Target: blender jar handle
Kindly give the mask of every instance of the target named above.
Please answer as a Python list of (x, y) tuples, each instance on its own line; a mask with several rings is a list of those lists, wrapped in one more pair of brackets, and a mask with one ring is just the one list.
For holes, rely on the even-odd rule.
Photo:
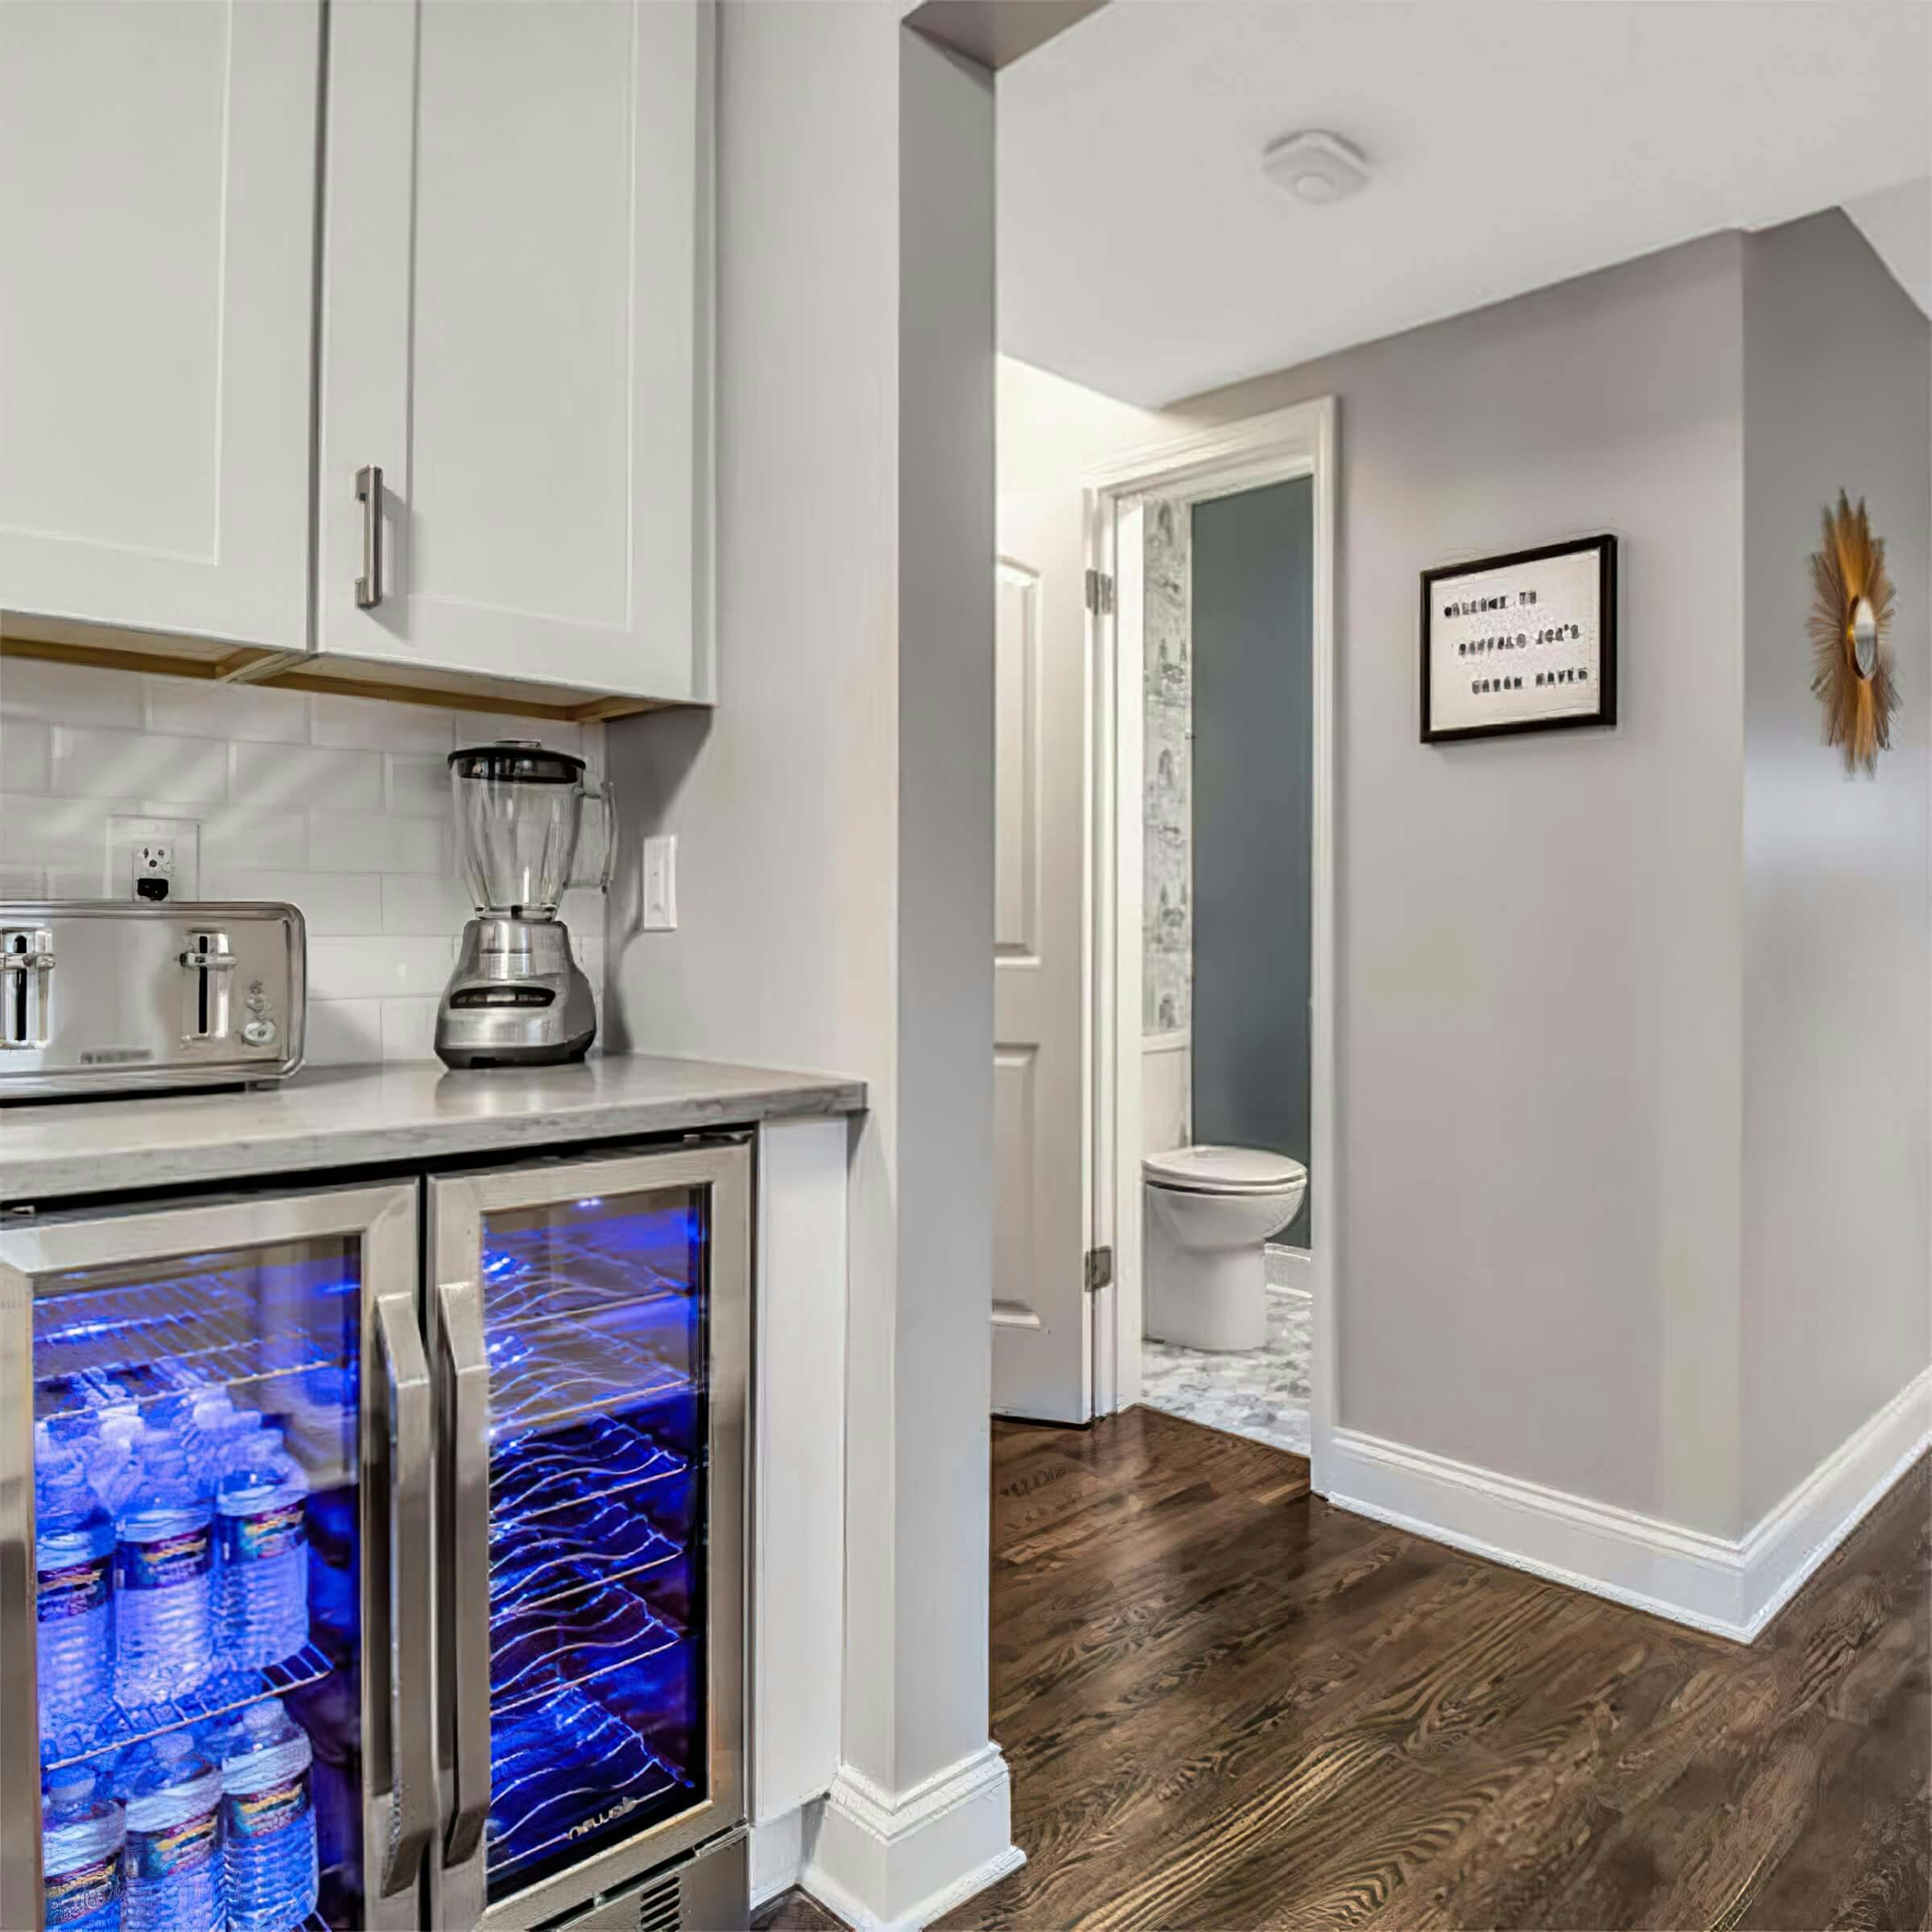
[(607, 895), (611, 889), (615, 874), (618, 840), (616, 794), (613, 782), (606, 778), (598, 789), (605, 817), (605, 848), (599, 890)]

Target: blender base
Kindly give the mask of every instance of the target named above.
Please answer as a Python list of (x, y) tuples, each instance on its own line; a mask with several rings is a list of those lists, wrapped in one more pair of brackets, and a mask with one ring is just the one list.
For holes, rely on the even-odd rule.
[(560, 922), (499, 916), (473, 919), (466, 925), (457, 963), (444, 993), (436, 1022), (434, 1051), (444, 1064), (459, 1070), (568, 1063), (582, 1059), (594, 1040), (597, 1018), (592, 989), (572, 955), (568, 930)]

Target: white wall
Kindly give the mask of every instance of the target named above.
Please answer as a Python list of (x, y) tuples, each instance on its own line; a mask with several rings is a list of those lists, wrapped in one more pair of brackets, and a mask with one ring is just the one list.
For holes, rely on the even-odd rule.
[[(986, 1535), (990, 1196), (992, 605), (990, 84), (898, 28), (895, 10), (813, 0), (780, 6), (726, 1), (720, 19), (718, 472), (720, 708), (706, 716), (664, 713), (613, 724), (609, 750), (632, 833), (662, 828), (679, 835), (679, 929), (641, 934), (630, 896), (613, 910), (613, 1037), (643, 1050), (827, 1068), (865, 1077), (873, 1104), (852, 1143), (848, 1337), (846, 1658), (840, 1781), (806, 1856), (832, 1901), (890, 1919), (1009, 1852), (1005, 1770), (987, 1744)], [(937, 1790), (929, 1832), (902, 1824), (902, 1798)]]
[[(1929, 1279), (1928, 988), (1932, 985), (1928, 859), (1928, 694), (1932, 691), (1932, 455), (1922, 427), (1932, 419), (1932, 328), (1843, 214), (1832, 212), (1750, 237), (1745, 255), (1744, 1241), (1743, 1284), (1743, 1521), (1756, 1521), (1932, 1360), (1932, 1279)], [(1898, 591), (1890, 642), (1903, 706), (1872, 777), (1847, 775), (1839, 752), (1823, 745), (1805, 624), (1811, 596), (1807, 558), (1819, 547), (1821, 513), (1842, 489), (1866, 501)]]
[[(1172, 415), (1199, 425), (1332, 393), (1340, 398), (1338, 1075), (1340, 1119), (1340, 1425), (1686, 1525), (1729, 1533), (1736, 1512), (1740, 1176), (1742, 705), (1740, 241), (1722, 236), (1180, 405)], [(1418, 743), (1417, 573), (1430, 566), (1602, 530), (1621, 539), (1621, 720), (1615, 729), (1428, 748)]]
[[(506, 737), (532, 738), (584, 757), (596, 775), (601, 769), (605, 728), (10, 658), (0, 662), (0, 894), (97, 898), (106, 889), (105, 844), (109, 815), (143, 813), (198, 824), (200, 898), (292, 901), (303, 911), (308, 931), (308, 1063), (323, 1065), (431, 1058), (436, 1011), (471, 903), (456, 879), (447, 756), (456, 746)], [(581, 963), (602, 1003), (605, 900), (588, 889), (568, 894), (564, 910)], [(579, 877), (595, 874), (588, 847), (579, 853)]]

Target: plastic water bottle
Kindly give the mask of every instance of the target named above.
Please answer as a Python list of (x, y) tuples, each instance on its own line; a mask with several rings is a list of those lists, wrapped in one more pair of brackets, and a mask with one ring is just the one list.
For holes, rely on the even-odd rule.
[(220, 1842), (221, 1774), (187, 1729), (163, 1733), (131, 1749), (119, 1762), (126, 1806), (126, 1889), (122, 1918), (123, 1932), (220, 1932), (225, 1922), (225, 1876)]
[(112, 1598), (116, 1538), (113, 1522), (89, 1486), (78, 1458), (64, 1453), (48, 1459), (44, 1476), (36, 1481), (37, 1679), (42, 1737), (93, 1735), (104, 1715), (112, 1680)]
[(51, 1774), (43, 1790), (43, 1918), (48, 1932), (121, 1932), (124, 1812), (85, 1765), (73, 1765)]
[(119, 1513), (115, 1571), (117, 1631), (114, 1696), (123, 1704), (138, 1706), (172, 1700), (202, 1682), (213, 1662), (212, 1594), (213, 1541), (209, 1505), (195, 1484), (177, 1443), (161, 1436), (146, 1443), (141, 1476)]
[(319, 1870), (316, 1822), (310, 1790), (311, 1744), (306, 1732), (287, 1715), (279, 1700), (270, 1699), (246, 1707), (228, 1732), (221, 1774), (229, 1932), (289, 1932), (314, 1909), (319, 1897)]
[(219, 1610), (217, 1629), (226, 1663), (231, 1667), (256, 1668), (279, 1661), (300, 1649), (308, 1639), (308, 1568), (305, 1512), (308, 1484), (300, 1468), (286, 1451), (279, 1430), (251, 1431), (241, 1443), (246, 1452), (219, 1479), (216, 1496)]

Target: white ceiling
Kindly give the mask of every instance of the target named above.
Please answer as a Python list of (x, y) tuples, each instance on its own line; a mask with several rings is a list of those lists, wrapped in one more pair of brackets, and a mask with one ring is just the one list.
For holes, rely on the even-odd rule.
[[(1158, 406), (1726, 228), (1765, 226), (1918, 180), (1932, 169), (1932, 7), (1918, 0), (1116, 0), (1000, 74), (998, 83), (1000, 324), (1004, 351), (1129, 402)], [(1306, 126), (1338, 132), (1366, 153), (1377, 178), (1359, 197), (1325, 208), (1295, 203), (1261, 179), (1257, 156), (1270, 138)], [(1905, 261), (1893, 270), (1910, 287), (1913, 212), (1901, 196), (1868, 204)]]

